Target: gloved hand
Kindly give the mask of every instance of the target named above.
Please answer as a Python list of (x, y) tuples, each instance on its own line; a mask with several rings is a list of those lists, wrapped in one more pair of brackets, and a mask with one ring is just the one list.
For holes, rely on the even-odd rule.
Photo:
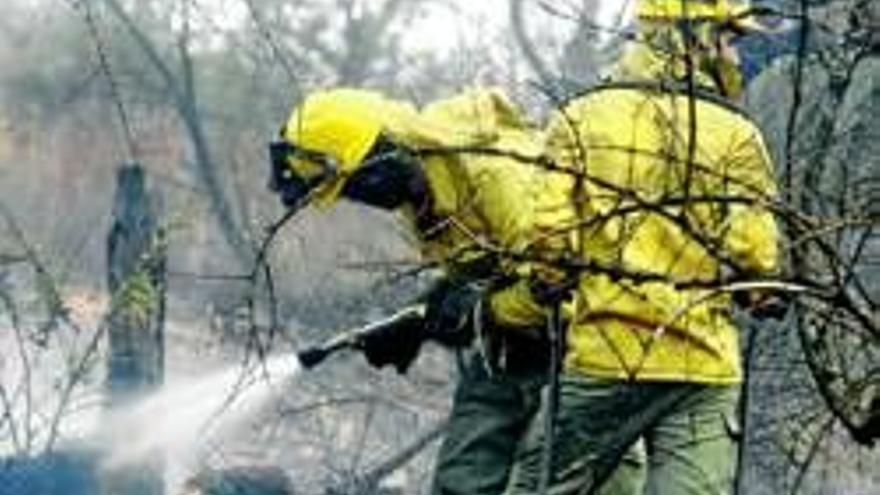
[(774, 320), (778, 321), (783, 319), (787, 313), (790, 302), (785, 293), (753, 293), (742, 291), (734, 293), (733, 299), (736, 304), (748, 312), (755, 318), (759, 320)]
[(404, 374), (417, 356), (422, 343), (426, 339), (425, 328), (425, 320), (419, 316), (403, 319), (393, 325), (387, 326), (380, 331), (374, 332), (361, 336), (358, 346), (362, 351), (370, 365), (379, 368), (390, 364), (394, 366), (398, 373)]
[[(450, 347), (463, 347), (469, 345), (475, 334), (475, 318), (485, 318), (478, 306), (484, 295), (485, 289), (478, 284), (471, 282), (455, 282), (444, 279), (433, 288), (427, 299), (425, 320), (427, 327), (428, 338)], [(485, 320), (479, 323), (486, 324)]]

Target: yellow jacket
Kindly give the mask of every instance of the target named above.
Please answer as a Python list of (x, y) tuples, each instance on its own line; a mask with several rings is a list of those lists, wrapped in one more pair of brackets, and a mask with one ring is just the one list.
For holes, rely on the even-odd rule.
[[(631, 43), (614, 72), (619, 82), (581, 94), (553, 116), (546, 131), (546, 153), (568, 173), (548, 174), (536, 203), (533, 230), (548, 232), (550, 237), (538, 238), (535, 252), (552, 253), (564, 245), (559, 255), (581, 265), (576, 273), (575, 299), (568, 312), (566, 368), (603, 378), (730, 384), (741, 380), (737, 332), (732, 323), (730, 298), (710, 289), (728, 271), (770, 274), (778, 269), (777, 227), (767, 205), (776, 193), (772, 165), (759, 130), (746, 116), (713, 93), (714, 80), (696, 63), (691, 88), (700, 87), (694, 95), (681, 80), (687, 81), (679, 30), (660, 26), (643, 30), (648, 42)], [(517, 316), (516, 324), (539, 320), (545, 313), (526, 290), (510, 290), (492, 297), (493, 313)], [(542, 276), (547, 272), (534, 268), (531, 275)]]
[(776, 194), (771, 164), (758, 128), (738, 111), (708, 96), (689, 97), (684, 92), (647, 84), (602, 87), (573, 100), (548, 126), (548, 147), (557, 162), (587, 176), (577, 187), (570, 177), (559, 179), (572, 184), (571, 197), (579, 199), (581, 224), (573, 247), (580, 257), (601, 267), (581, 275), (570, 329), (566, 365), (598, 377), (728, 384), (741, 380), (737, 333), (731, 321), (729, 298), (707, 288), (722, 276), (724, 259), (744, 271), (767, 274), (777, 270), (777, 229), (766, 204)]

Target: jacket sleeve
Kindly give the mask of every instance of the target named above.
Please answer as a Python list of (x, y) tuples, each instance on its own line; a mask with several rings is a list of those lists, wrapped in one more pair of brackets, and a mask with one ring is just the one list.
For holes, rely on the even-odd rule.
[(528, 253), (535, 230), (535, 204), (536, 170), (530, 165), (504, 158), (488, 157), (476, 161), (472, 176), (474, 207), (483, 220), (493, 239), (507, 256), (501, 256), (499, 269), (513, 282), (489, 294), (489, 311), (494, 322), (503, 326), (518, 327), (533, 326), (545, 320), (543, 308), (535, 300), (529, 288), (535, 269), (535, 263), (529, 259)]
[(733, 202), (728, 209), (723, 240), (724, 247), (734, 262), (743, 270), (765, 274), (776, 272), (779, 268), (779, 257), (778, 246), (779, 234), (775, 219), (768, 205), (775, 199), (777, 193), (772, 162), (758, 129), (753, 127), (735, 149), (732, 158), (727, 164), (724, 176), (727, 183), (726, 192), (733, 196), (747, 199), (747, 201)]

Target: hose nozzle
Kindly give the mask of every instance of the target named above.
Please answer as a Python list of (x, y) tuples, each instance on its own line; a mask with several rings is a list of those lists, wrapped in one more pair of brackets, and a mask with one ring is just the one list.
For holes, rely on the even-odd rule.
[(373, 333), (382, 331), (387, 327), (397, 324), (402, 320), (416, 317), (423, 318), (426, 309), (421, 303), (407, 307), (382, 320), (344, 332), (317, 346), (300, 351), (297, 356), (303, 369), (310, 369), (321, 363), (332, 354), (343, 349), (361, 349), (365, 337)]
[(299, 352), (297, 356), (303, 368), (308, 369), (312, 368), (320, 363), (330, 355), (331, 351), (323, 347), (313, 347)]

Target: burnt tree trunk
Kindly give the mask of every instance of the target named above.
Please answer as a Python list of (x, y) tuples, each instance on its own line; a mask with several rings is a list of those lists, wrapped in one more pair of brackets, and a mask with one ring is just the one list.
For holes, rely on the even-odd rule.
[[(164, 236), (158, 220), (158, 196), (147, 188), (144, 170), (138, 163), (120, 166), (118, 171), (111, 226), (107, 241), (108, 283), (112, 304), (109, 331), (109, 348), (107, 384), (111, 409), (117, 409), (154, 391), (162, 385), (164, 372), (164, 325), (166, 276), (165, 271), (166, 249)], [(164, 492), (161, 453), (153, 453), (140, 464), (117, 470), (107, 476), (106, 493), (130, 495), (160, 495)]]

